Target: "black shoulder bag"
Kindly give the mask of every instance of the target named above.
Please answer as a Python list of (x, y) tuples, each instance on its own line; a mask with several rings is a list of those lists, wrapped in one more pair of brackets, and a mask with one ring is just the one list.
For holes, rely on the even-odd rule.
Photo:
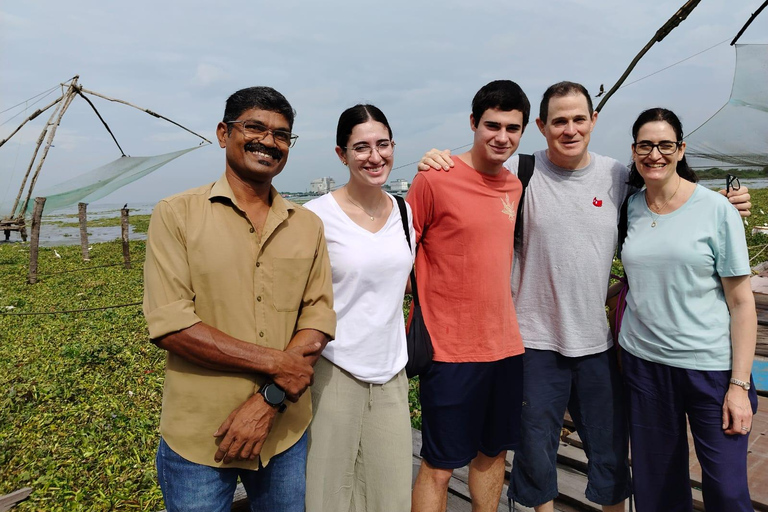
[[(418, 294), (415, 274), (412, 268), (410, 277), (413, 300), (411, 306), (411, 321), (407, 329), (407, 343), (408, 361), (405, 368), (408, 378), (424, 374), (432, 364), (433, 356), (432, 342), (424, 321)], [(403, 198), (395, 195), (401, 216), (403, 228), (408, 245), (412, 251), (406, 206)]]

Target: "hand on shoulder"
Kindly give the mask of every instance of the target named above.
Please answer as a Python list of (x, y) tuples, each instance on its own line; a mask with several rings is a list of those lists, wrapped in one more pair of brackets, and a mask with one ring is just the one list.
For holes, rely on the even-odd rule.
[(451, 153), (448, 149), (440, 151), (434, 148), (425, 153), (425, 154), (418, 163), (418, 171), (439, 170), (450, 171), (448, 170), (455, 165), (451, 157)]

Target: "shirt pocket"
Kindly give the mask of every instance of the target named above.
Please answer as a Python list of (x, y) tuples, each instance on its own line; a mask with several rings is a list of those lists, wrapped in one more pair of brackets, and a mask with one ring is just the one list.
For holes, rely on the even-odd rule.
[(273, 302), (275, 310), (283, 312), (297, 311), (301, 303), (307, 283), (311, 267), (313, 262), (313, 258), (274, 258)]

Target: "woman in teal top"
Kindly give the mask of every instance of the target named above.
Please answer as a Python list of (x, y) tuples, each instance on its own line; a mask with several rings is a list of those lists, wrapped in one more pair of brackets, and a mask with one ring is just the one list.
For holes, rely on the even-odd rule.
[(619, 336), (628, 402), (635, 499), (638, 511), (692, 511), (686, 421), (687, 417), (702, 470), (702, 489), (706, 510), (752, 511), (746, 472), (748, 438), (756, 405), (756, 394), (751, 385), (751, 369), (756, 340), (756, 310), (749, 280), (750, 272), (746, 243), (739, 213), (722, 195), (696, 184), (698, 179), (686, 162), (681, 121), (670, 110), (655, 108), (642, 113), (633, 126), (632, 163), (629, 184), (644, 188), (630, 198), (628, 206), (628, 233), (622, 249), (622, 259), (629, 283), (627, 307)]

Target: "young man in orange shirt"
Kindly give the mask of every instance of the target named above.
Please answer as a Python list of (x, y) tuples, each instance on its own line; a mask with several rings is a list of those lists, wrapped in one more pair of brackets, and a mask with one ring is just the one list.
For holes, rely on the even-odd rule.
[(424, 319), (433, 343), (434, 361), (428, 372), (420, 377), (423, 432), (422, 462), (413, 493), (413, 510), (419, 512), (445, 510), (448, 484), (454, 469), (470, 464), (469, 486), (474, 511), (496, 511), (502, 489), (506, 451), (517, 447), (522, 396), (522, 344), (510, 288), (509, 276), (512, 269), (515, 219), (522, 188), (520, 180), (502, 165), (516, 150), (530, 115), (530, 104), (522, 89), (514, 82), (499, 79), (480, 89), (473, 100), (470, 125), (475, 137), (472, 148), (456, 158), (452, 173), (420, 173), (415, 177), (407, 198), (412, 208), (417, 245), (416, 274)]

